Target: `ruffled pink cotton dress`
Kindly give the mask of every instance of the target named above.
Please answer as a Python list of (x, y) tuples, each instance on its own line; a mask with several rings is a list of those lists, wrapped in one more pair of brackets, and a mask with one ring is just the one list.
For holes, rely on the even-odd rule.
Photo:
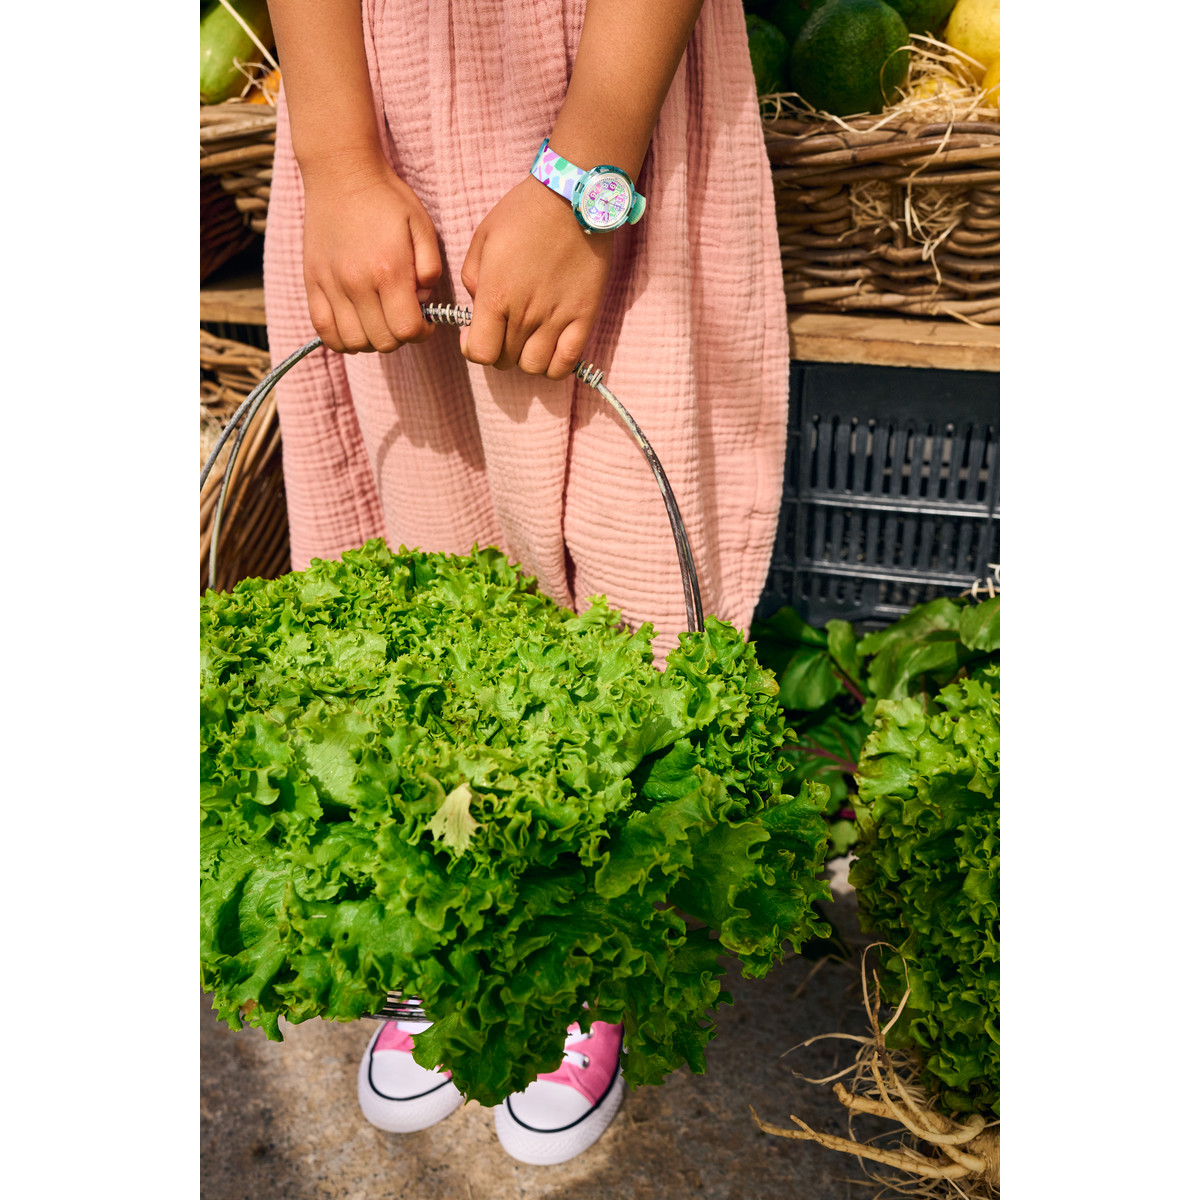
[[(384, 535), (390, 545), (465, 554), (474, 544), (499, 546), (561, 604), (584, 608), (590, 595), (605, 595), (633, 625), (653, 621), (660, 655), (686, 626), (683, 590), (668, 518), (651, 472), (628, 431), (594, 391), (574, 378), (559, 382), (465, 362), (453, 327), (392, 353), (345, 356), (319, 349), (292, 369), (277, 389), (293, 560), (296, 569)], [(746, 629), (766, 578), (780, 503), (786, 430), (788, 342), (774, 207), (740, 0), (707, 0), (662, 110), (637, 187), (649, 200), (644, 219), (617, 232), (608, 292), (584, 356), (605, 370), (605, 381), (641, 425), (669, 476), (694, 551), (704, 611)], [(382, 136), (393, 166), (424, 203), (443, 242), (445, 264), (436, 300), (470, 305), (458, 275), (474, 230), (498, 200), (523, 178), (563, 102), (583, 20), (585, 0), (363, 0), (364, 34)], [(265, 252), (265, 290), (271, 356), (276, 362), (313, 337), (302, 277), (303, 191), (291, 145), (286, 103), (281, 101)]]

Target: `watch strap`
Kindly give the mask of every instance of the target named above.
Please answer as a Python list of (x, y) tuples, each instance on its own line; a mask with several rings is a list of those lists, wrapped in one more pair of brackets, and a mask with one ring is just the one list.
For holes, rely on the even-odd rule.
[(572, 204), (574, 200), (575, 189), (587, 172), (550, 150), (548, 138), (543, 140), (529, 172), (536, 178)]

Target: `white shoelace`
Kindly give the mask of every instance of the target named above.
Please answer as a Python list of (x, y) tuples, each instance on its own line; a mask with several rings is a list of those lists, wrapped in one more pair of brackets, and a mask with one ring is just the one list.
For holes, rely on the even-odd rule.
[(578, 1033), (569, 1035), (565, 1040), (563, 1061), (584, 1069), (589, 1068), (590, 1060), (587, 1055), (575, 1050), (567, 1048), (570, 1044), (585, 1040), (591, 1040), (594, 1031), (590, 1030), (586, 1033)]
[(423, 1032), (430, 1027), (433, 1023), (426, 1015), (422, 1008), (420, 999), (416, 997), (410, 997), (400, 1002), (396, 1007), (404, 1014), (393, 1022), (398, 1030), (413, 1035)]

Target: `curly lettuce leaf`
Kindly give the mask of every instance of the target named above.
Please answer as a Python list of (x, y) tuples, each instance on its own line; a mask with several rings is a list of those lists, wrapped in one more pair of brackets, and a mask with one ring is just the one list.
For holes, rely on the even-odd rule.
[[(824, 853), (823, 786), (811, 782), (785, 793), (778, 687), (738, 631), (716, 620), (682, 639), (662, 672), (654, 669), (650, 626), (631, 633), (601, 600), (580, 615), (558, 608), (493, 549), (455, 557), (391, 550), (376, 542), (280, 579), (246, 581), (229, 594), (207, 593), (201, 612), (202, 979), (231, 1027), (248, 1020), (279, 1038), (278, 1020), (351, 1019), (379, 1010), (390, 991), (419, 996), (436, 1024), (416, 1040), (418, 1061), (450, 1067), (466, 1095), (492, 1105), (559, 1061), (564, 1027), (582, 1014), (626, 1023), (625, 1077), (633, 1084), (657, 1082), (682, 1064), (701, 1071), (721, 992), (719, 954), (739, 954), (746, 973), (762, 973), (791, 946), (828, 932), (812, 906), (828, 889), (817, 879)], [(689, 929), (678, 908), (709, 923)]]
[(890, 1038), (894, 1044), (918, 1047), (929, 1080), (947, 1109), (999, 1113), (999, 668), (991, 663), (968, 678), (944, 688), (929, 707), (913, 698), (878, 703), (877, 723), (865, 745), (859, 771), (861, 840), (850, 872), (864, 929), (895, 947), (884, 960), (881, 984), (889, 1001), (896, 1004), (907, 985), (911, 994)]

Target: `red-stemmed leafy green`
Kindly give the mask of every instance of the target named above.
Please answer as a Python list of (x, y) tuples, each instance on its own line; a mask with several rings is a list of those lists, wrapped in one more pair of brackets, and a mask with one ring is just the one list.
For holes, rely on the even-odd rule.
[(758, 661), (773, 671), (780, 683), (780, 696), (790, 736), (782, 749), (796, 770), (785, 783), (785, 789), (798, 786), (803, 778), (821, 782), (830, 789), (824, 812), (830, 832), (829, 857), (843, 855), (857, 842), (854, 801), (857, 785), (853, 779), (862, 745), (873, 724), (878, 700), (931, 695), (959, 674), (996, 658), (999, 642), (999, 597), (978, 604), (964, 599), (940, 598), (916, 608), (886, 628), (858, 636), (848, 621), (830, 619), (822, 630), (806, 624), (792, 608), (785, 608), (751, 626)]

